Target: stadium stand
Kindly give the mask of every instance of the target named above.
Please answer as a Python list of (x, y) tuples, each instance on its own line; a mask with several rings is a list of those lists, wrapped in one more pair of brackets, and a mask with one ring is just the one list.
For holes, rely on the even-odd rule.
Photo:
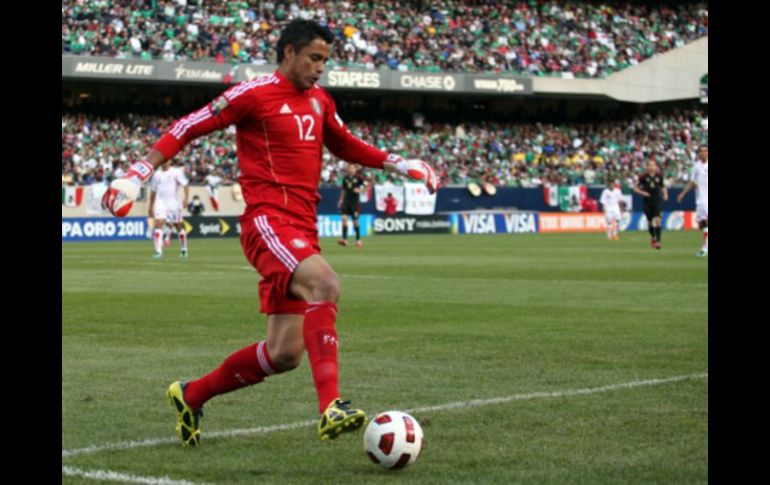
[(338, 37), (330, 64), (331, 68), (353, 68), (433, 71), (486, 72), (586, 78), (601, 78), (709, 34), (707, 2), (641, 2), (548, 0), (544, 1), (399, 1), (365, 2), (331, 1), (206, 2), (190, 0), (141, 1), (137, 0), (62, 0), (62, 54), (127, 58), (257, 64), (275, 63), (274, 48), (278, 32), (293, 18), (315, 19), (327, 24)]
[[(463, 185), (469, 182), (487, 182), (497, 185), (517, 187), (535, 187), (547, 182), (559, 184), (601, 184), (610, 179), (627, 180), (644, 170), (644, 163), (652, 157), (663, 167), (667, 179), (671, 184), (686, 182), (689, 165), (699, 145), (708, 142), (708, 113), (698, 109), (677, 109), (672, 112), (644, 113), (631, 119), (589, 123), (500, 122), (495, 121), (451, 123), (425, 121), (421, 127), (407, 126), (403, 123), (351, 121), (349, 125), (352, 132), (374, 145), (430, 160), (436, 167), (443, 185)], [(123, 116), (109, 117), (80, 114), (63, 114), (62, 119), (62, 183), (88, 184), (97, 176), (114, 177), (128, 164), (142, 157), (161, 132), (172, 124), (173, 117), (128, 114)], [(202, 184), (206, 175), (220, 167), (226, 185), (237, 177), (234, 129), (200, 138), (176, 157), (186, 165), (193, 184)], [(344, 164), (326, 151), (322, 171), (322, 184), (336, 184), (344, 172)]]

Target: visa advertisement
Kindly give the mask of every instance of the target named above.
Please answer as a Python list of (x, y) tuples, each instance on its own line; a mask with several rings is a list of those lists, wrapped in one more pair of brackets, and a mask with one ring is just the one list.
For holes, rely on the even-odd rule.
[(534, 212), (502, 212), (498, 213), (488, 212), (470, 212), (468, 213), (455, 213), (450, 215), (453, 234), (498, 234), (502, 233), (513, 234), (538, 233), (538, 213)]

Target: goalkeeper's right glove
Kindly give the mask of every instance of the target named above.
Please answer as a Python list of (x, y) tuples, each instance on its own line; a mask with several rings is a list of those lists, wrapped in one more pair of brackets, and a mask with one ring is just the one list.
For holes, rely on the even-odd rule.
[(415, 159), (405, 160), (401, 156), (394, 154), (389, 154), (385, 163), (390, 163), (394, 165), (397, 172), (410, 178), (423, 181), (431, 194), (435, 193), (439, 186), (439, 182), (434, 170), (424, 161)]
[(151, 177), (154, 170), (153, 166), (149, 163), (145, 161), (140, 161), (132, 164), (124, 176), (113, 181), (108, 189), (104, 194), (102, 198), (102, 208), (108, 211), (118, 217), (125, 217), (132, 207), (139, 194), (142, 184)]

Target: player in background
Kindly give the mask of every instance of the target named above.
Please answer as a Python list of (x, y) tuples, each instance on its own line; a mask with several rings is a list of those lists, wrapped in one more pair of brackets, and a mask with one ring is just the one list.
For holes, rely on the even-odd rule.
[[(154, 218), (153, 242), (155, 251), (153, 258), (162, 258), (164, 243), (164, 228), (167, 228), (169, 236), (172, 228), (176, 229), (181, 247), (180, 256), (184, 258), (188, 257), (188, 247), (187, 234), (182, 222), (182, 208), (187, 206), (189, 197), (189, 190), (188, 181), (184, 173), (183, 168), (174, 166), (170, 161), (163, 165), (162, 169), (155, 172), (150, 182), (149, 216)], [(184, 191), (184, 200), (181, 206), (178, 197), (178, 190), (181, 186)]]
[(607, 228), (606, 230), (607, 238), (611, 240), (619, 240), (619, 226), (621, 215), (622, 193), (620, 189), (620, 183), (616, 181), (607, 184), (600, 197), (600, 201), (604, 211)]
[(192, 139), (236, 125), (239, 178), (247, 208), (241, 218), (241, 243), (245, 256), (261, 275), (259, 284), (260, 312), (267, 314), (267, 337), (229, 355), (221, 365), (202, 377), (185, 382), (174, 381), (166, 394), (177, 416), (177, 432), (184, 446), (199, 446), (202, 406), (212, 397), (261, 382), (270, 376), (297, 368), (306, 350), (318, 400), (318, 434), (322, 440), (335, 439), (342, 433), (356, 430), (367, 423), (366, 414), (341, 397), (339, 386), (338, 343), (335, 327), (340, 289), (339, 277), (320, 253), (317, 224), (318, 187), (321, 171), (323, 146), (340, 159), (400, 174), (424, 182), (432, 194), (439, 185), (434, 170), (422, 160), (409, 160), (377, 149), (356, 138), (345, 126), (329, 93), (317, 84), (329, 58), (333, 32), (312, 21), (295, 19), (284, 28), (277, 43), (278, 68), (272, 74), (234, 85), (206, 106), (176, 121), (149, 152), (145, 160), (134, 163), (123, 178), (113, 181), (103, 200), (103, 206), (118, 215), (125, 215), (129, 202), (135, 200), (141, 186), (164, 161), (172, 158)]
[(696, 256), (703, 257), (708, 255), (708, 147), (704, 145), (700, 145), (698, 152), (698, 159), (693, 165), (690, 175), (690, 179), (684, 189), (677, 197), (677, 202), (681, 203), (686, 193), (696, 186), (696, 219), (700, 228), (703, 232), (703, 244)]
[(384, 211), (387, 217), (392, 217), (396, 215), (397, 211), (397, 201), (393, 195), (393, 194), (389, 192), (384, 200), (385, 207)]
[(663, 177), (655, 161), (651, 159), (647, 165), (647, 171), (639, 177), (637, 183), (631, 189), (636, 193), (642, 195), (643, 199), (643, 210), (647, 219), (648, 225), (648, 230), (651, 235), (651, 247), (657, 249), (661, 249), (661, 232), (662, 210), (663, 201), (668, 200), (668, 194)]
[(215, 211), (219, 211), (219, 206), (218, 191), (219, 187), (223, 180), (222, 176), (222, 169), (217, 166), (216, 170), (206, 175), (205, 179), (206, 189), (209, 195), (210, 201), (214, 210)]
[(352, 218), (356, 239), (356, 247), (361, 248), (363, 244), (360, 238), (360, 227), (359, 223), (360, 209), (360, 194), (366, 189), (366, 181), (364, 177), (358, 173), (358, 167), (352, 163), (348, 163), (347, 168), (347, 174), (343, 179), (338, 202), (342, 219), (342, 237), (337, 243), (343, 246), (347, 246), (348, 224), (348, 215)]

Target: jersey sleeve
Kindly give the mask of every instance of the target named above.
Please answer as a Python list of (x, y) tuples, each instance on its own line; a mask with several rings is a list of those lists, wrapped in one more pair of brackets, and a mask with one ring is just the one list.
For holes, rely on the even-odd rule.
[(180, 185), (181, 186), (186, 186), (190, 183), (186, 176), (183, 169), (178, 169), (177, 172), (176, 177), (177, 181)]
[(331, 153), (344, 160), (371, 167), (382, 169), (383, 164), (388, 154), (366, 143), (353, 135), (346, 127), (336, 111), (336, 105), (330, 95), (324, 91), (327, 102), (327, 108), (324, 118), (324, 143)]
[(254, 107), (254, 93), (242, 83), (230, 88), (221, 95), (203, 107), (174, 122), (169, 130), (159, 139), (154, 148), (161, 152), (167, 160), (175, 155), (187, 144), (194, 139), (238, 122), (249, 115), (249, 109)]
[(150, 181), (150, 190), (154, 192), (157, 192), (158, 184), (158, 179), (156, 175), (159, 172), (155, 172), (152, 177)]

